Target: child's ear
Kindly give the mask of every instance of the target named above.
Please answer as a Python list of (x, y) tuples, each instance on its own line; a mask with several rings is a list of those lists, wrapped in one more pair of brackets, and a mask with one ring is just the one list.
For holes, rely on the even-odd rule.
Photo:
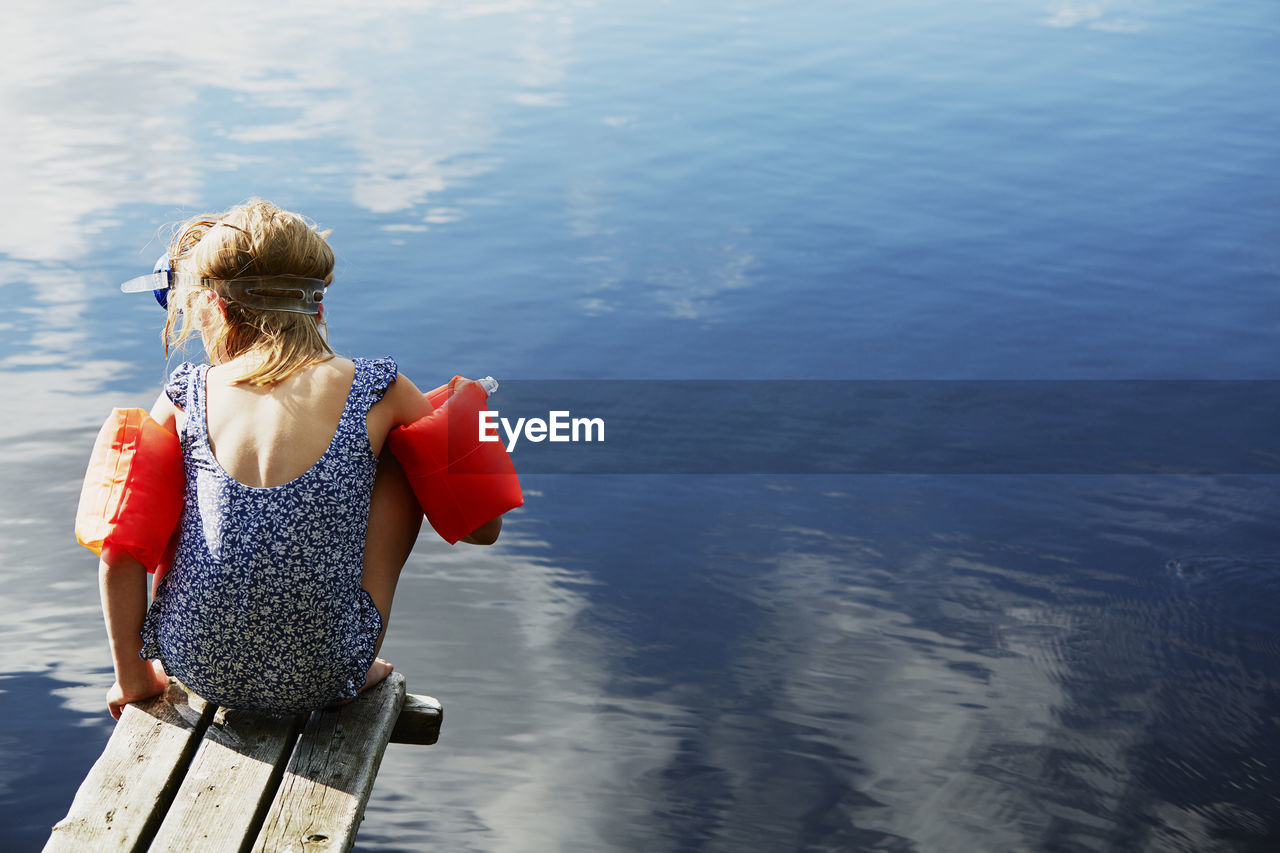
[(202, 293), (207, 307), (215, 308), (225, 321), (226, 316), (226, 301), (214, 291), (211, 289), (204, 289)]
[(210, 289), (203, 288), (194, 293), (193, 306), (196, 312), (195, 317), (198, 324), (205, 327), (211, 322), (226, 322), (226, 303), (217, 293)]

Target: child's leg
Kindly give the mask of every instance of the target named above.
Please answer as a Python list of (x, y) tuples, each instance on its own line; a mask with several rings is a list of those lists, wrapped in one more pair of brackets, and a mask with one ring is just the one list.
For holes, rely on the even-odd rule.
[[(389, 620), (394, 595), (400, 574), (416, 540), (422, 521), (422, 512), (401, 467), (392, 453), (384, 451), (381, 455), (371, 501), (368, 531), (365, 544), (362, 585), (370, 594), (382, 617), (383, 631), (376, 648), (380, 650)], [(370, 673), (381, 667), (376, 659)], [(380, 664), (387, 667), (381, 678), (391, 670), (383, 660)]]

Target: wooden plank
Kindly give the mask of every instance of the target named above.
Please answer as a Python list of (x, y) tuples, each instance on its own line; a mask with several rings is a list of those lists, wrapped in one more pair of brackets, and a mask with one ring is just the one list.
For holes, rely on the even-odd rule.
[(256, 838), (281, 778), (287, 760), (303, 720), (298, 716), (279, 718), (241, 710), (220, 708), (209, 726), (151, 846), (151, 851), (182, 851), (186, 853), (234, 853), (248, 847)]
[(408, 694), (390, 737), (392, 743), (428, 745), (437, 743), (442, 722), (442, 704), (432, 697), (422, 695)]
[(54, 827), (44, 853), (94, 851), (98, 853), (145, 850), (174, 795), (215, 709), (171, 679), (166, 693), (145, 702), (126, 706), (104, 751), (80, 787), (67, 815)]
[(262, 853), (290, 850), (321, 849), (328, 851), (350, 851), (387, 743), (405, 700), (405, 677), (395, 672), (352, 702), (337, 709), (313, 712), (302, 732), (253, 850)]

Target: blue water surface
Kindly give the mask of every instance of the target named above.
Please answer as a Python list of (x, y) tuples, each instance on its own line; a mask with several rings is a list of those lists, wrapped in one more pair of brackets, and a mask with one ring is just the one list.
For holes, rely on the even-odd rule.
[[(167, 372), (156, 306), (115, 286), (151, 268), (174, 221), (260, 195), (330, 227), (339, 265), (326, 310), (332, 343), (344, 354), (396, 356), (403, 371), (427, 388), (457, 373), (511, 380), (854, 379), (1280, 380), (1280, 17), (1274, 2), (830, 2), (498, 2), (252, 4), (231, 0), (210, 7), (32, 5), (5, 23), (0, 230), (0, 384), (11, 407), (0, 431), (0, 830), (7, 849), (39, 849), (111, 732), (102, 697), (112, 680), (91, 554), (75, 545), (70, 526), (93, 433), (112, 406), (149, 405)], [(426, 530), (403, 574), (384, 655), (447, 710), (438, 746), (389, 748), (355, 849), (370, 851), (1276, 850), (1280, 845), (1280, 487), (1276, 477), (1116, 473), (1080, 475), (531, 474), (496, 547), (451, 549)]]

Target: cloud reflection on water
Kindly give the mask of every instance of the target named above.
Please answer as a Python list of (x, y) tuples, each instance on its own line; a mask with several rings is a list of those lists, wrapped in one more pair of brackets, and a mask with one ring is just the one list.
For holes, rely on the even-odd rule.
[[(301, 9), (233, 1), (216, 5), (160, 6), (134, 2), (69, 12), (57, 5), (29, 5), (24, 14), (10, 16), (0, 38), (7, 60), (0, 72), (0, 106), (9, 118), (0, 178), (10, 197), (25, 200), (0, 212), (0, 255), (43, 261), (83, 257), (92, 247), (92, 238), (118, 222), (118, 209), (134, 204), (189, 207), (202, 204), (222, 169), (270, 170), (262, 145), (318, 141), (351, 153), (349, 192), (355, 204), (376, 214), (407, 210), (458, 181), (492, 170), (498, 158), (471, 156), (487, 147), (500, 122), (495, 112), (513, 99), (523, 103), (554, 103), (573, 32), (571, 5), (522, 2), (478, 4), (320, 2)], [(457, 73), (455, 40), (478, 46), (485, 56), (472, 73)], [(305, 166), (322, 174), (332, 171), (322, 160)]]
[[(545, 544), (521, 535), (518, 521), (508, 525), (501, 548), (450, 550), (425, 534), (402, 579), (385, 653), (408, 678), (411, 690), (435, 693), (446, 705), (441, 742), (428, 757), (409, 747), (387, 751), (364, 837), (403, 846), (446, 843), (451, 849), (499, 852), (536, 849), (596, 851), (613, 848), (621, 827), (642, 827), (650, 806), (635, 788), (636, 781), (663, 767), (676, 745), (672, 733), (684, 713), (660, 702), (611, 702), (606, 691), (616, 641), (603, 634), (583, 634), (581, 617), (590, 604), (580, 590), (594, 583), (589, 577), (557, 567)], [(432, 786), (422, 792), (423, 761), (430, 762)]]
[(1094, 30), (1118, 33), (1135, 33), (1143, 31), (1146, 27), (1143, 22), (1124, 15), (1115, 15), (1112, 3), (1084, 2), (1065, 1), (1055, 7), (1050, 16), (1045, 22), (1048, 26), (1058, 28), (1068, 28), (1082, 25)]

